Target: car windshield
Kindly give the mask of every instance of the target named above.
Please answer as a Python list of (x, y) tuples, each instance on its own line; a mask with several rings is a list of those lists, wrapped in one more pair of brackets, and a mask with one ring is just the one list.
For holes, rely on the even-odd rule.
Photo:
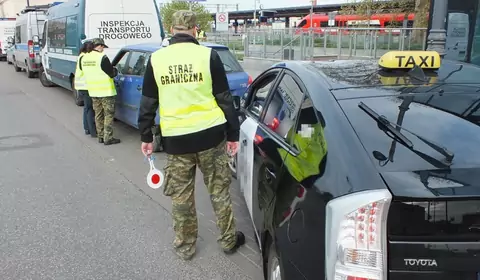
[(244, 72), (243, 68), (241, 66), (229, 49), (216, 49), (215, 47), (215, 50), (219, 55), (224, 65), (224, 66), (226, 73), (243, 72)]

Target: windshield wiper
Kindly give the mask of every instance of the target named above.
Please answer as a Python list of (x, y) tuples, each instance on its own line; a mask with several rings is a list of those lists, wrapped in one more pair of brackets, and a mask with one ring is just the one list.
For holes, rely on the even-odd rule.
[[(360, 102), (358, 106), (373, 119), (377, 122), (378, 126), (382, 131), (391, 133), (395, 137), (391, 137), (409, 149), (417, 153), (411, 140), (398, 130), (401, 128), (413, 135), (436, 151), (444, 156), (448, 164), (452, 164), (451, 163), (454, 157), (454, 153), (453, 153), (446, 148), (434, 142), (416, 134), (398, 125), (393, 124), (383, 116), (378, 115), (375, 111), (362, 102)], [(423, 158), (427, 155), (422, 154), (422, 155), (418, 154)]]

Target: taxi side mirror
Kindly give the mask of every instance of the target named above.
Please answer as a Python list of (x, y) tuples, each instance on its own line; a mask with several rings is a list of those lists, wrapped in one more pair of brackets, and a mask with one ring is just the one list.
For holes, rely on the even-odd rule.
[(239, 96), (233, 96), (233, 102), (235, 110), (238, 111), (240, 110), (241, 102), (241, 101)]

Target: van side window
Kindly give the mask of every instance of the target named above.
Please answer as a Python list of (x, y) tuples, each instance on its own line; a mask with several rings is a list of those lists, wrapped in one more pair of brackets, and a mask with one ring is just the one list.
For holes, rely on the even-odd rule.
[(16, 26), (15, 31), (15, 43), (21, 43), (21, 26), (19, 25), (20, 26)]
[(56, 48), (61, 48), (65, 47), (66, 39), (66, 18), (58, 18), (60, 19), (55, 19), (49, 20), (48, 37), (50, 40), (51, 47)]
[(127, 74), (128, 67), (126, 67), (127, 60), (130, 55), (130, 52), (126, 51), (128, 52), (125, 52), (118, 62), (115, 67), (117, 68), (119, 73), (122, 74)]
[(66, 18), (66, 44), (65, 42), (66, 47), (71, 47), (73, 48), (77, 46), (78, 39), (79, 39), (77, 35), (77, 17), (75, 14), (74, 16), (70, 16)]
[(42, 39), (41, 46), (43, 49), (46, 45), (47, 39), (47, 34), (46, 36), (47, 30), (47, 26), (48, 22), (46, 21), (45, 20), (42, 34)]
[(131, 55), (130, 59), (129, 59), (127, 67), (125, 67), (124, 74), (128, 75), (143, 76), (145, 72), (146, 67), (148, 60), (147, 54), (143, 52), (141, 52), (134, 51)]

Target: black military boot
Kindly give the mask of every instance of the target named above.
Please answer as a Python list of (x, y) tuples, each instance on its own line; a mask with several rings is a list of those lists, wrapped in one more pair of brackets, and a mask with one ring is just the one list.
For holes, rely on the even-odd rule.
[(104, 139), (101, 137), (98, 138), (98, 143), (103, 144), (104, 143)]
[(113, 138), (109, 139), (110, 140), (104, 142), (104, 145), (110, 145), (119, 144), (121, 142), (120, 139)]
[(236, 244), (230, 249), (224, 249), (224, 253), (228, 255), (235, 253), (239, 247), (243, 246), (245, 243), (245, 238), (244, 234), (240, 231), (237, 231), (236, 234)]

